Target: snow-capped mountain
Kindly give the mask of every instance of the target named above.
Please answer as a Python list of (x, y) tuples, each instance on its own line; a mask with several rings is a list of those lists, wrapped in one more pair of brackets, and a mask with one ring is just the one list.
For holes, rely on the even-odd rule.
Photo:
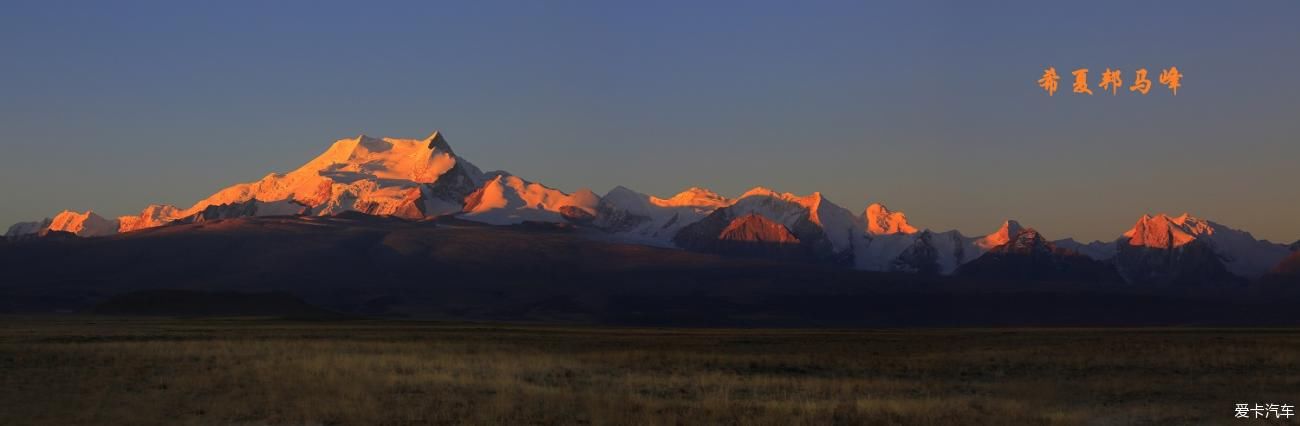
[(864, 231), (865, 225), (848, 210), (841, 207), (828, 200), (818, 191), (806, 196), (799, 196), (789, 193), (781, 193), (762, 187), (755, 187), (742, 195), (731, 205), (724, 208), (737, 217), (752, 213), (766, 217), (784, 225), (797, 232), (804, 232), (804, 228), (813, 225), (807, 230), (810, 234), (818, 230), (830, 244), (833, 252), (842, 253), (851, 250)]
[(83, 237), (91, 237), (109, 235), (117, 232), (118, 224), (117, 220), (109, 220), (91, 211), (82, 212), (64, 211), (54, 217), (46, 228), (40, 231), (55, 231), (66, 232)]
[(622, 186), (617, 186), (604, 195), (596, 207), (595, 226), (626, 240), (656, 245), (668, 246), (672, 245), (672, 239), (683, 227), (698, 221), (719, 208), (730, 205), (732, 201), (709, 190), (696, 187), (689, 188), (669, 198), (665, 199), (640, 193)]
[(272, 173), (256, 181), (237, 184), (223, 189), (183, 210), (169, 205), (151, 205), (137, 215), (108, 220), (92, 213), (65, 212), (41, 222), (25, 222), (11, 226), (6, 235), (16, 236), (39, 233), (46, 230), (70, 232), (80, 236), (101, 236), (159, 226), (174, 222), (184, 223), (245, 216), (304, 215), (332, 215), (352, 211), (375, 215), (420, 219), (452, 214), (492, 224), (517, 223), (528, 220), (556, 221), (594, 217), (598, 197), (586, 190), (569, 194), (501, 172), (487, 174), (455, 153), (439, 131), (423, 139), (375, 138), (363, 135), (335, 141), (325, 152), (289, 173)]
[[(720, 246), (716, 243), (722, 238), (725, 230), (733, 227), (737, 221), (755, 222), (759, 216), (765, 222), (778, 224), (795, 237), (796, 243), (810, 258), (837, 263), (853, 263), (855, 247), (866, 246), (865, 223), (849, 211), (827, 200), (818, 192), (805, 196), (800, 196), (789, 193), (781, 193), (762, 187), (756, 187), (746, 192), (729, 205), (717, 209), (703, 218), (682, 228), (673, 238), (673, 242), (681, 248), (726, 253), (726, 248), (734, 244)], [(774, 234), (769, 240), (778, 239)]]
[(180, 217), (181, 210), (171, 205), (164, 205), (152, 204), (143, 209), (139, 216), (122, 216), (118, 218), (119, 223), (117, 232), (129, 232), (135, 230), (161, 226)]
[(439, 131), (423, 139), (375, 138), (363, 135), (334, 142), (325, 152), (297, 169), (285, 174), (273, 173), (255, 182), (238, 184), (221, 190), (182, 212), (179, 216), (191, 216), (213, 205), (230, 205), (256, 200), (263, 202), (292, 201), (311, 208), (309, 214), (328, 215), (349, 211), (414, 218), (459, 212), (463, 198), (485, 181), (484, 175), (478, 168), (455, 154)]
[(874, 269), (895, 272), (919, 273), (928, 274), (948, 274), (954, 271), (958, 266), (971, 258), (967, 253), (971, 240), (954, 230), (939, 232), (925, 230), (917, 234), (897, 255), (892, 257), (886, 256), (879, 259), (888, 259), (883, 269)]
[(554, 222), (587, 222), (593, 220), (600, 198), (589, 190), (583, 189), (571, 194), (528, 181), (504, 172), (493, 172), (494, 176), (465, 198), (462, 218), (496, 225), (515, 224), (527, 221)]
[(854, 266), (858, 269), (880, 271), (893, 271), (893, 262), (919, 238), (930, 238), (920, 234), (918, 230), (908, 222), (903, 212), (892, 211), (882, 204), (874, 203), (868, 206), (862, 215), (866, 228), (865, 244), (855, 247)]
[(977, 258), (989, 250), (1013, 241), (1023, 228), (1016, 220), (1006, 220), (997, 231), (980, 237), (967, 237), (955, 230), (939, 232), (927, 230), (921, 232), (895, 257), (889, 260), (884, 270), (899, 272), (911, 272), (951, 274), (960, 266)]
[[(1004, 230), (1016, 232), (1010, 241), (988, 249), (984, 254), (960, 266), (957, 271), (959, 276), (995, 280), (1053, 281), (1094, 283), (1099, 282), (1118, 282), (1119, 278), (1110, 265), (1066, 248), (1059, 247), (1032, 228), (1021, 228), (1017, 226), (1004, 226)], [(986, 243), (1006, 236), (999, 234), (991, 238), (985, 238)]]
[(1255, 239), (1249, 232), (1238, 230), (1210, 221), (1184, 214), (1176, 217), (1160, 214), (1155, 216), (1143, 215), (1118, 241), (1117, 267), (1128, 281), (1180, 281), (1190, 275), (1201, 277), (1213, 275), (1205, 267), (1218, 271), (1218, 266), (1235, 276), (1252, 279), (1262, 276), (1289, 254), (1288, 246)]
[(5, 238), (15, 238), (24, 236), (37, 234), (48, 228), (52, 223), (52, 218), (46, 218), (40, 221), (19, 222), (12, 225), (8, 228), (5, 234)]
[(910, 225), (907, 220), (906, 215), (902, 212), (891, 211), (885, 205), (878, 203), (872, 203), (865, 210), (863, 216), (867, 226), (867, 232), (872, 235), (914, 234), (918, 232), (917, 228)]
[(91, 238), (167, 225), (252, 216), (335, 215), (350, 212), (415, 219), (453, 215), (468, 220), (503, 226), (532, 221), (575, 224), (595, 228), (620, 241), (711, 252), (767, 256), (832, 263), (864, 270), (950, 274), (992, 252), (984, 261), (965, 270), (998, 270), (1006, 265), (1049, 265), (1087, 270), (1089, 263), (1070, 257), (1075, 253), (1113, 266), (1129, 283), (1220, 282), (1240, 277), (1255, 279), (1278, 265), (1300, 242), (1288, 246), (1255, 239), (1251, 234), (1191, 216), (1144, 216), (1116, 241), (1083, 243), (1068, 238), (1049, 243), (1038, 233), (1010, 219), (990, 234), (970, 238), (955, 230), (936, 231), (912, 225), (905, 214), (875, 202), (857, 216), (816, 192), (803, 196), (756, 187), (733, 199), (696, 186), (664, 199), (617, 186), (602, 197), (584, 189), (569, 193), (502, 171), (486, 173), (454, 152), (440, 131), (422, 139), (376, 138), (363, 135), (334, 141), (324, 152), (294, 170), (224, 188), (184, 209), (169, 205), (150, 205), (137, 214), (108, 219), (91, 212), (65, 211), (45, 220), (13, 224), (4, 235), (9, 238), (56, 232)]

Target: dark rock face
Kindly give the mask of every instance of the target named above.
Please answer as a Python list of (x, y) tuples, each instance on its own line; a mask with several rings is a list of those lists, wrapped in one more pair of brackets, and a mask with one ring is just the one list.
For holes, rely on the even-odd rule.
[[(176, 219), (171, 223), (180, 224), (200, 223), (215, 220), (257, 216), (262, 203), (256, 199), (243, 202), (208, 206), (202, 211), (189, 216)], [(301, 205), (301, 210), (297, 213), (300, 215), (306, 213), (308, 207), (296, 202), (292, 203)]]
[(593, 223), (596, 227), (606, 231), (615, 233), (628, 231), (633, 229), (650, 220), (647, 216), (639, 215), (613, 206), (603, 200), (596, 205), (596, 214)]
[(799, 219), (791, 228), (756, 214), (749, 214), (737, 218), (729, 208), (723, 208), (712, 213), (701, 220), (684, 227), (674, 236), (673, 242), (683, 249), (718, 254), (811, 262), (835, 263), (840, 261), (821, 227), (804, 217)]
[(564, 206), (559, 209), (560, 215), (568, 222), (576, 224), (587, 224), (592, 223), (595, 219), (595, 215), (581, 208), (574, 206)]
[(1130, 284), (1188, 286), (1212, 286), (1245, 284), (1246, 280), (1229, 272), (1222, 261), (1209, 244), (1202, 241), (1193, 241), (1180, 246), (1167, 248), (1130, 245), (1124, 238), (1118, 243), (1119, 249), (1113, 262), (1120, 275)]
[(1049, 281), (1095, 283), (1101, 282), (1110, 283), (1120, 282), (1120, 278), (1111, 265), (1093, 259), (1068, 249), (1058, 248), (1032, 228), (1020, 230), (1011, 241), (1006, 244), (993, 248), (976, 259), (961, 266), (957, 272), (960, 276), (972, 278), (1023, 281)]
[(798, 245), (800, 240), (784, 226), (758, 215), (751, 213), (732, 221), (719, 235), (719, 240), (730, 241)]
[(48, 229), (35, 234), (38, 239), (48, 241), (69, 241), (78, 240), (83, 238), (74, 233), (65, 231), (50, 230)]
[(942, 271), (938, 262), (939, 252), (934, 243), (935, 235), (928, 230), (922, 232), (913, 243), (898, 256), (890, 265), (890, 270), (896, 272), (917, 273), (927, 275), (937, 275)]
[(805, 244), (787, 227), (756, 214), (750, 214), (722, 222), (731, 215), (714, 213), (701, 221), (683, 228), (673, 240), (678, 245), (689, 250), (728, 255), (799, 261), (813, 261), (817, 259), (817, 254), (810, 245)]
[(466, 204), (466, 199), (478, 189), (471, 171), (461, 164), (465, 162), (457, 157), (458, 160), (455, 165), (438, 178), (434, 183), (425, 185), (424, 195), (429, 201), (442, 202), (462, 206)]

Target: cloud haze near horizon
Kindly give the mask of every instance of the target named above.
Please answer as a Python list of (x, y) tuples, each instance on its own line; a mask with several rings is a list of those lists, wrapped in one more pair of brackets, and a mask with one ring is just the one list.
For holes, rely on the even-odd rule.
[[(149, 203), (190, 204), (225, 186), (292, 169), (319, 154), (335, 139), (357, 135), (419, 137), (441, 128), (456, 151), (485, 170), (501, 169), (569, 192), (586, 186), (601, 194), (618, 184), (663, 197), (694, 185), (734, 196), (756, 185), (802, 194), (817, 191), (858, 214), (871, 201), (904, 211), (918, 227), (986, 234), (1011, 217), (1054, 238), (1113, 239), (1144, 213), (1193, 213), (1282, 243), (1300, 239), (1300, 188), (1295, 178), (1300, 149), (1300, 91), (1289, 78), (1300, 65), (1300, 5), (1294, 2), (1062, 3), (1000, 2), (993, 6), (956, 2), (750, 3), (473, 2), (466, 4), (310, 2), (15, 2), (0, 17), (0, 145), (0, 224), (51, 216), (63, 209), (93, 209), (107, 216), (135, 213)], [(1069, 70), (1087, 66), (1094, 86), (1103, 68), (1120, 68), (1127, 87), (1137, 67), (1157, 71), (1175, 65), (1187, 76), (1176, 98), (1158, 84), (1149, 95), (1069, 94)], [(1034, 83), (1047, 65), (1063, 74), (1061, 91), (1049, 98)]]

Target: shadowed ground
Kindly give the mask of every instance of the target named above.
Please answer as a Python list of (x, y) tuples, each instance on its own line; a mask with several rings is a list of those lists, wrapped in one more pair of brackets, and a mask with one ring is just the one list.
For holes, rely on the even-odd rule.
[(302, 322), (238, 319), (169, 320), (9, 317), (0, 324), (0, 424), (774, 424), (1215, 424), (1231, 422), (1235, 403), (1296, 403), (1300, 393), (1300, 332), (1292, 329), (935, 329), (887, 330), (652, 329), (495, 325), (386, 321)]

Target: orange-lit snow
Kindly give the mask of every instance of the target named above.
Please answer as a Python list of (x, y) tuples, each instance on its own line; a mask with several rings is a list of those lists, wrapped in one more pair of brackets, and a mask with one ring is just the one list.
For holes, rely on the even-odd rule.
[(180, 210), (174, 206), (152, 204), (147, 207), (137, 216), (122, 216), (118, 218), (119, 225), (118, 232), (128, 232), (136, 230), (160, 226), (180, 217)]
[(373, 214), (390, 215), (409, 210), (412, 198), (419, 193), (419, 184), (434, 182), (457, 163), (457, 159), (438, 131), (423, 139), (375, 138), (362, 135), (355, 138), (338, 140), (322, 154), (297, 169), (286, 174), (273, 173), (255, 182), (238, 184), (222, 190), (181, 213), (182, 217), (194, 214), (211, 205), (233, 204), (255, 199), (262, 201), (292, 200), (313, 207), (322, 206), (314, 214), (334, 214), (350, 210), (364, 211)]
[(115, 220), (108, 220), (91, 211), (87, 211), (83, 213), (65, 210), (54, 217), (47, 230), (67, 232), (80, 236), (87, 237), (111, 235), (117, 232), (118, 224)]
[(906, 215), (902, 212), (898, 212), (892, 211), (882, 204), (878, 203), (873, 203), (866, 208), (864, 215), (867, 225), (867, 231), (873, 235), (904, 234), (913, 234), (919, 231), (914, 227), (907, 222)]

